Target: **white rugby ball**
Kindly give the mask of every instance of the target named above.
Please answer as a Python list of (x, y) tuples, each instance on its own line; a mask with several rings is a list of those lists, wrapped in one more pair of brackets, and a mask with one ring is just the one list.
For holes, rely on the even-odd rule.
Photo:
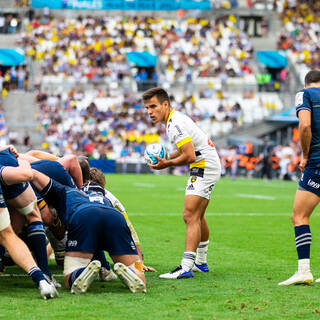
[(151, 164), (154, 165), (158, 163), (158, 160), (153, 156), (155, 155), (159, 157), (160, 158), (166, 158), (167, 156), (167, 152), (164, 146), (160, 144), (149, 144), (146, 148), (146, 149), (144, 153), (144, 158), (147, 164)]

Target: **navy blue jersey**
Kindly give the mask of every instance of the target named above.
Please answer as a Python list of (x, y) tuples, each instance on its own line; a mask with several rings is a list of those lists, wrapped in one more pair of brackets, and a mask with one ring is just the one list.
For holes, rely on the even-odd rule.
[(6, 208), (6, 204), (3, 194), (1, 186), (1, 183), (0, 186), (0, 208)]
[(43, 160), (38, 160), (40, 161), (35, 161), (30, 164), (32, 168), (42, 173), (55, 180), (64, 185), (66, 185), (73, 188), (77, 188), (72, 178), (65, 168), (58, 162), (57, 161)]
[(300, 110), (307, 110), (311, 112), (311, 124), (312, 138), (310, 146), (309, 157), (308, 161), (307, 166), (312, 167), (320, 167), (320, 88), (316, 87), (311, 88), (303, 89), (296, 94), (295, 103), (296, 107), (296, 111), (297, 117)]
[(40, 192), (41, 196), (44, 198), (48, 205), (52, 205), (57, 211), (62, 222), (67, 226), (72, 219), (75, 214), (85, 208), (92, 208), (94, 211), (94, 208), (101, 207), (105, 208), (108, 207), (113, 207), (110, 201), (102, 195), (95, 193), (88, 195), (74, 188), (69, 187), (61, 184), (55, 180), (51, 179), (49, 185), (45, 189)]
[(1, 173), (4, 167), (9, 166), (14, 167), (18, 167), (18, 161), (17, 159), (11, 151), (8, 148), (1, 151), (0, 152), (0, 180), (2, 187), (4, 197), (9, 200), (15, 198), (25, 191), (29, 185), (29, 183), (28, 182), (24, 182), (8, 186), (9, 185), (6, 185), (2, 178), (2, 174)]

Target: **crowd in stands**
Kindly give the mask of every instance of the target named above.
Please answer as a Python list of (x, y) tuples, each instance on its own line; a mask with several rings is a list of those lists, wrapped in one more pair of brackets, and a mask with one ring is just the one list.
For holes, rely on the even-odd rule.
[(13, 89), (23, 90), (27, 90), (28, 84), (28, 80), (29, 76), (25, 65), (20, 65), (20, 66), (3, 69), (0, 69), (0, 90), (2, 98), (5, 98), (7, 95), (9, 90), (15, 90)]
[(5, 34), (14, 34), (20, 31), (21, 29), (22, 21), (20, 16), (16, 14), (5, 13), (1, 13), (0, 16), (0, 34), (4, 33)]
[[(142, 157), (146, 144), (159, 142), (167, 144), (165, 137), (165, 128), (161, 126), (154, 126), (148, 118), (141, 101), (141, 97), (131, 92), (122, 94), (118, 92), (98, 89), (92, 90), (72, 89), (67, 93), (57, 94), (49, 94), (41, 91), (37, 96), (38, 112), (38, 118), (45, 132), (45, 139), (44, 148), (51, 152), (63, 154), (68, 153), (78, 153), (97, 158), (118, 159), (122, 157), (129, 157), (135, 160)], [(254, 99), (254, 92), (248, 92), (236, 100), (235, 96), (210, 89), (191, 96), (175, 93), (171, 98), (172, 107), (185, 113), (192, 117), (211, 138), (216, 137), (251, 121), (263, 118), (265, 114), (277, 107), (273, 103), (263, 102), (263, 95)], [(256, 113), (252, 112), (254, 108)]]
[(293, 62), (300, 66), (299, 72), (300, 70), (304, 75), (306, 70), (320, 68), (320, 0), (306, 1), (289, 0), (287, 1), (281, 1), (280, 12), (281, 10), (280, 17), (285, 28), (280, 34), (278, 38), (277, 46), (279, 50), (287, 50), (288, 53)]
[(148, 51), (153, 54), (159, 53), (161, 66), (164, 70), (160, 80), (169, 82), (181, 80), (191, 80), (197, 77), (219, 77), (223, 83), (228, 78), (245, 76), (252, 73), (251, 62), (253, 49), (248, 37), (236, 27), (236, 19), (233, 15), (214, 21), (209, 21), (201, 18), (167, 19), (152, 17), (79, 17), (75, 19), (51, 19), (47, 17), (36, 17), (28, 24), (18, 43), (26, 48), (26, 53), (32, 56), (41, 63), (43, 75), (53, 77), (57, 80), (63, 81), (70, 78), (73, 82), (100, 81), (122, 81), (131, 75), (131, 71), (128, 67), (125, 53), (133, 51)]

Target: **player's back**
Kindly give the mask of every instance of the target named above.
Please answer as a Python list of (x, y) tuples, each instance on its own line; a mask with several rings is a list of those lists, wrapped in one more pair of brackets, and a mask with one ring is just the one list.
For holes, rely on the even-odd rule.
[(308, 164), (313, 166), (320, 167), (320, 87), (309, 87), (311, 88), (304, 89), (297, 93), (296, 98), (296, 109), (297, 113), (302, 110), (307, 110), (311, 112), (311, 124), (312, 138), (310, 146), (309, 159)]
[(31, 163), (31, 167), (36, 170), (46, 175), (64, 185), (66, 185), (73, 188), (77, 188), (72, 178), (65, 168), (58, 162), (56, 161), (44, 160), (40, 160)]

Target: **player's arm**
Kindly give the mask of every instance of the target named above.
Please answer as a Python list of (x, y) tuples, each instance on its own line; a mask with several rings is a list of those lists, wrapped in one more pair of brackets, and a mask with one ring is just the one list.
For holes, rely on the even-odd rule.
[(196, 158), (194, 147), (192, 141), (189, 141), (179, 147), (179, 155), (175, 158), (171, 159), (171, 155), (170, 154), (170, 159), (168, 160), (155, 156), (159, 162), (155, 165), (150, 165), (151, 168), (158, 170), (174, 166), (180, 166), (187, 165), (194, 162)]
[(58, 161), (69, 173), (73, 179), (77, 187), (79, 188), (83, 185), (83, 181), (82, 172), (79, 162), (76, 156), (74, 155), (68, 155), (58, 159)]
[(310, 145), (312, 137), (311, 126), (311, 112), (308, 110), (302, 110), (298, 112), (299, 124), (299, 136), (302, 152), (301, 163), (300, 161), (299, 170), (304, 171), (306, 165), (309, 157)]
[(16, 167), (6, 166), (2, 168), (1, 173), (1, 180), (7, 185), (11, 185), (32, 180), (33, 178), (33, 173), (29, 163), (27, 161), (19, 160), (18, 159), (19, 165), (20, 166)]
[(38, 159), (39, 160), (46, 160), (57, 161), (59, 158), (54, 155), (47, 152), (42, 151), (38, 150), (31, 150), (26, 153), (26, 154)]
[(176, 152), (170, 153), (169, 158), (170, 159), (174, 159), (180, 156), (181, 153), (178, 151), (174, 151)]
[(299, 120), (299, 137), (302, 150), (301, 160), (300, 162), (299, 169), (303, 172), (307, 163), (309, 157), (310, 145), (312, 136), (311, 127), (311, 113), (312, 105), (308, 91), (302, 90), (296, 94), (295, 101), (296, 109), (296, 113)]

